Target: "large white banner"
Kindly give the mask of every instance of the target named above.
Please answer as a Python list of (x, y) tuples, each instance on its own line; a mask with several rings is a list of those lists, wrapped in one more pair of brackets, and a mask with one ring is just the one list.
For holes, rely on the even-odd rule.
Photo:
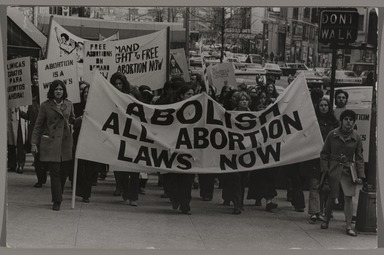
[(146, 85), (150, 87), (154, 90), (160, 89), (163, 87), (166, 80), (167, 34), (167, 29), (162, 30), (143, 36), (127, 39), (115, 41), (89, 41), (85, 42), (84, 63), (84, 79), (89, 82), (92, 77), (92, 70), (98, 70), (108, 81), (112, 74), (119, 71), (125, 75), (130, 83), (137, 86)]
[(86, 107), (75, 157), (90, 160), (121, 167), (127, 171), (197, 173), (222, 173), (253, 170), (299, 162), (319, 157), (323, 142), (304, 77), (296, 79), (279, 97), (274, 104), (259, 112), (241, 112), (227, 111), (205, 93), (194, 96), (184, 101), (168, 105), (150, 105), (144, 104), (114, 88), (101, 74), (95, 72)]
[(73, 56), (69, 55), (64, 57), (51, 59), (47, 59), (38, 61), (39, 88), (39, 94), (41, 103), (47, 99), (47, 94), (50, 85), (54, 80), (58, 79), (63, 81), (66, 86), (68, 98), (72, 103), (76, 103), (80, 102), (80, 94), (77, 70), (77, 63)]
[(16, 107), (30, 105), (32, 104), (31, 81), (30, 61), (30, 57), (24, 57), (22, 58), (18, 58), (7, 61), (7, 81), (8, 103), (8, 107)]

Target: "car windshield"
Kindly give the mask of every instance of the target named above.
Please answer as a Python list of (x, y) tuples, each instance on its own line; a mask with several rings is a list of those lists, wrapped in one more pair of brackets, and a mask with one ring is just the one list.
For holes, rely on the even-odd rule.
[(262, 57), (260, 56), (252, 56), (252, 63), (257, 63), (261, 64), (262, 62)]
[(356, 72), (350, 71), (345, 71), (347, 72), (343, 72), (344, 76), (349, 77), (356, 77), (358, 76), (354, 73)]

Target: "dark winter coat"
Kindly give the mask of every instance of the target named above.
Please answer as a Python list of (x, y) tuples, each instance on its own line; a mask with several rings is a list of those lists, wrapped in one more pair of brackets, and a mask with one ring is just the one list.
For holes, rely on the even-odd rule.
[(48, 100), (41, 104), (39, 113), (33, 130), (32, 139), (32, 144), (39, 144), (40, 158), (41, 161), (58, 162), (72, 160), (72, 147), (73, 143), (72, 138), (72, 133), (70, 124), (73, 124), (75, 119), (73, 105), (69, 100), (65, 99), (59, 109), (55, 102), (52, 100)]

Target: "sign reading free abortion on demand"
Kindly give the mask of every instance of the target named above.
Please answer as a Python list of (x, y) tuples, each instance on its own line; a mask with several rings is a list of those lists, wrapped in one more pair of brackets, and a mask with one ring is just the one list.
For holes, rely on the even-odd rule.
[(257, 112), (227, 111), (205, 93), (197, 95), (183, 101), (167, 105), (150, 105), (142, 103), (129, 95), (122, 93), (111, 85), (100, 73), (95, 72), (90, 90), (84, 115), (76, 152), (76, 158), (100, 162), (119, 167), (128, 171), (195, 173), (222, 173), (252, 170), (298, 162), (319, 157), (323, 143), (305, 79), (302, 75), (298, 78), (277, 98), (276, 102), (264, 110)]

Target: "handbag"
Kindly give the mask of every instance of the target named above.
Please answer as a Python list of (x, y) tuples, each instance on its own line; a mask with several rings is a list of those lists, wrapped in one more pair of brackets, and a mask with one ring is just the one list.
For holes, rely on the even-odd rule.
[(349, 168), (352, 178), (353, 183), (356, 183), (358, 178), (357, 173), (357, 171), (354, 163), (351, 163), (349, 167)]

